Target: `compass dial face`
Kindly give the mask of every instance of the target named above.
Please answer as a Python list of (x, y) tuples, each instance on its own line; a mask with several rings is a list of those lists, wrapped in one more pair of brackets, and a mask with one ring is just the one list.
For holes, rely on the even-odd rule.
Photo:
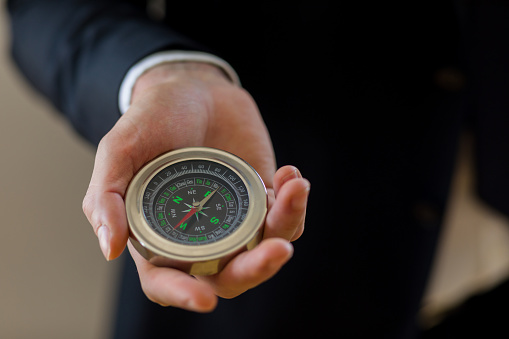
[(268, 205), (267, 192), (263, 181), (254, 168), (236, 155), (218, 149), (203, 147), (188, 147), (167, 152), (154, 159), (141, 168), (132, 179), (125, 196), (126, 214), (129, 224), (131, 243), (143, 257), (158, 266), (172, 267), (194, 275), (206, 275), (218, 273), (237, 253), (254, 248), (263, 239), (263, 229)]
[(250, 204), (250, 200), (246, 184), (237, 172), (228, 166), (217, 161), (205, 159), (189, 159), (170, 164), (154, 175), (149, 181), (143, 193), (143, 213), (146, 221), (152, 230), (161, 237), (175, 243), (184, 245), (197, 246), (214, 243), (226, 238), (232, 234), (239, 228), (246, 216)]

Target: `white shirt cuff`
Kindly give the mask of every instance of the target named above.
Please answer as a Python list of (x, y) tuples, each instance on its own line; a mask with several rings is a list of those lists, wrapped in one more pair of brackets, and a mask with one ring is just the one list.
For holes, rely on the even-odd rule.
[(131, 67), (122, 81), (119, 92), (118, 103), (121, 114), (124, 114), (130, 106), (132, 90), (137, 79), (147, 70), (157, 65), (168, 62), (181, 62), (185, 61), (198, 62), (203, 62), (212, 64), (222, 69), (232, 82), (240, 86), (240, 81), (236, 72), (227, 62), (220, 58), (211, 54), (194, 51), (162, 51), (148, 56), (144, 58)]

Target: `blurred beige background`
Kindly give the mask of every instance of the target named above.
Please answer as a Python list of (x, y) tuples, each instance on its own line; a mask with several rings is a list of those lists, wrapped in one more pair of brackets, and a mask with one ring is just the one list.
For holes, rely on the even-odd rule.
[(48, 104), (34, 93), (19, 76), (8, 55), (8, 23), (5, 17), (4, 1), (0, 1), (2, 8), (0, 16), (0, 212), (1, 219), (0, 258), (0, 338), (13, 339), (106, 338), (109, 324), (118, 262), (107, 263), (103, 258), (94, 234), (81, 210), (81, 202), (86, 190), (93, 166), (95, 150), (75, 135), (65, 120), (60, 118)]
[[(54, 339), (67, 338), (100, 339), (107, 338), (110, 324), (119, 262), (108, 263), (103, 259), (95, 237), (81, 210), (81, 204), (92, 171), (95, 150), (74, 134), (67, 122), (59, 116), (47, 102), (34, 93), (17, 72), (8, 55), (8, 27), (4, 9), (4, 1), (0, 0), (2, 7), (0, 19), (0, 214), (2, 218), (0, 256), (0, 339)], [(423, 323), (430, 326), (440, 319), (441, 312), (459, 303), (472, 293), (491, 287), (509, 275), (509, 229), (507, 219), (484, 205), (474, 197), (472, 192), (473, 174), (470, 166), (469, 141), (467, 137), (459, 162), (447, 222), (429, 289), (424, 300), (422, 315)]]

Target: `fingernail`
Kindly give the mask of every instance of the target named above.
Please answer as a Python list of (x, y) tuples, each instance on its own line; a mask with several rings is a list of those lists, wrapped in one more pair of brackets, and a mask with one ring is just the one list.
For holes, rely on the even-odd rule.
[(97, 232), (97, 235), (99, 239), (99, 244), (105, 258), (109, 261), (110, 255), (110, 245), (109, 247), (110, 233), (108, 227), (103, 225), (104, 226), (100, 226)]
[(302, 177), (299, 170), (295, 167), (294, 166), (292, 172), (288, 174), (282, 178), (282, 183), (284, 183), (291, 179), (295, 178), (299, 178)]
[(292, 199), (292, 207), (293, 209), (298, 211), (304, 209), (307, 203), (309, 193), (310, 189), (310, 185), (311, 184), (307, 183), (303, 190), (296, 196)]
[(289, 242), (286, 244), (288, 251), (288, 258), (289, 260), (292, 256), (293, 258), (294, 249), (293, 245)]

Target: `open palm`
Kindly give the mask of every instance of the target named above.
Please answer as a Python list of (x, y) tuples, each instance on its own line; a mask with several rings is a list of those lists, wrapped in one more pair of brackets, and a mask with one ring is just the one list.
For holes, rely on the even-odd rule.
[(239, 254), (217, 275), (202, 277), (193, 277), (175, 269), (154, 266), (143, 258), (130, 246), (130, 252), (137, 266), (143, 290), (149, 299), (163, 305), (169, 305), (202, 312), (212, 310), (217, 302), (217, 296), (228, 298), (234, 297), (272, 277), (291, 256), (294, 250), (289, 242), (298, 238), (303, 231), (309, 184), (293, 166), (282, 167), (277, 172), (273, 150), (269, 135), (252, 98), (245, 90), (230, 83), (213, 66), (202, 64), (188, 64), (183, 67), (176, 67), (172, 63), (156, 67), (140, 78), (134, 90), (131, 106), (112, 129), (102, 140), (98, 148), (91, 182), (83, 203), (83, 209), (98, 236), (103, 253), (108, 260), (118, 257), (126, 246), (129, 234), (124, 205), (125, 191), (134, 174), (146, 163), (164, 152), (188, 146), (206, 146), (222, 149), (237, 155), (251, 164), (258, 172), (266, 184), (269, 196), (269, 210), (264, 228), (264, 240), (253, 250)]

